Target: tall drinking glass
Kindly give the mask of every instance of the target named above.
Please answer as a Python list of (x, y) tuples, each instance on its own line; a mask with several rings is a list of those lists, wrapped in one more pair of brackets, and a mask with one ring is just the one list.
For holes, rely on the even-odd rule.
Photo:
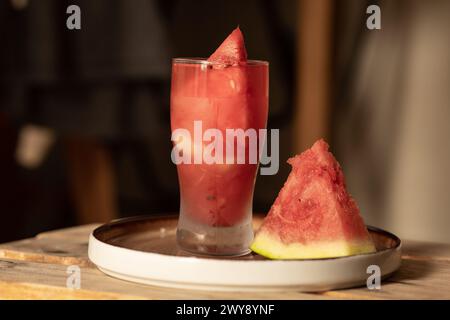
[(183, 249), (197, 254), (218, 255), (242, 255), (249, 252), (249, 246), (253, 238), (252, 221), (252, 203), (254, 186), (262, 143), (261, 129), (266, 129), (268, 109), (268, 97), (269, 67), (267, 62), (250, 60), (235, 66), (220, 66), (202, 59), (185, 59), (179, 58), (172, 61), (171, 104), (171, 124), (173, 145), (172, 159), (177, 165), (177, 169), (180, 189), (180, 213), (177, 232), (177, 243)]

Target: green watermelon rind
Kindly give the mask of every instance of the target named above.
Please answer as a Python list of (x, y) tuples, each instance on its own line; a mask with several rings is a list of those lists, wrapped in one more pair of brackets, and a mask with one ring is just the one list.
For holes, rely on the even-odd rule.
[(333, 258), (370, 253), (376, 252), (376, 249), (371, 241), (359, 241), (351, 242), (342, 240), (334, 241), (310, 243), (306, 245), (298, 243), (283, 244), (280, 240), (265, 234), (257, 234), (250, 248), (253, 252), (270, 259), (320, 259)]

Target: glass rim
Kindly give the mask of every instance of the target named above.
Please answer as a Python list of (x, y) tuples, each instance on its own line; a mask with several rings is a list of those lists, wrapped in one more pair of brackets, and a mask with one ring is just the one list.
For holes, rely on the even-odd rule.
[[(207, 58), (196, 57), (188, 58), (183, 57), (179, 57), (177, 58), (173, 58), (172, 61), (173, 64), (178, 63), (191, 64), (210, 65), (214, 65), (219, 63), (217, 63), (211, 62), (207, 60)], [(269, 65), (269, 61), (259, 60), (246, 60), (246, 65), (256, 66), (265, 65)]]

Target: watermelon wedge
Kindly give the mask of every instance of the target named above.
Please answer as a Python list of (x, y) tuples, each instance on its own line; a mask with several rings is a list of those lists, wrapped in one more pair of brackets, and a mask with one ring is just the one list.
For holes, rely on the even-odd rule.
[(375, 252), (375, 248), (355, 202), (346, 190), (343, 172), (335, 158), (328, 150), (329, 146), (325, 141), (319, 140), (312, 147), (301, 154), (289, 159), (288, 163), (292, 166), (292, 170), (278, 196), (255, 236), (251, 249), (255, 252), (266, 257), (274, 259), (315, 259), (336, 257)]
[(228, 66), (235, 66), (247, 62), (247, 53), (245, 47), (244, 38), (241, 31), (238, 26), (222, 43), (216, 50), (207, 60), (217, 65)]

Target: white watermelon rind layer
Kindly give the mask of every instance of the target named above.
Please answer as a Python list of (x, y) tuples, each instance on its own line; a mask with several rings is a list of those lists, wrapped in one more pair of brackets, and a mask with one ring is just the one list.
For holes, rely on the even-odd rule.
[(256, 236), (250, 248), (253, 251), (265, 257), (272, 259), (319, 259), (340, 257), (377, 252), (376, 249), (370, 240), (363, 240), (349, 241), (345, 240), (327, 241), (323, 241), (305, 244), (296, 243), (286, 244), (280, 241), (278, 237), (274, 237), (269, 234), (259, 232)]

